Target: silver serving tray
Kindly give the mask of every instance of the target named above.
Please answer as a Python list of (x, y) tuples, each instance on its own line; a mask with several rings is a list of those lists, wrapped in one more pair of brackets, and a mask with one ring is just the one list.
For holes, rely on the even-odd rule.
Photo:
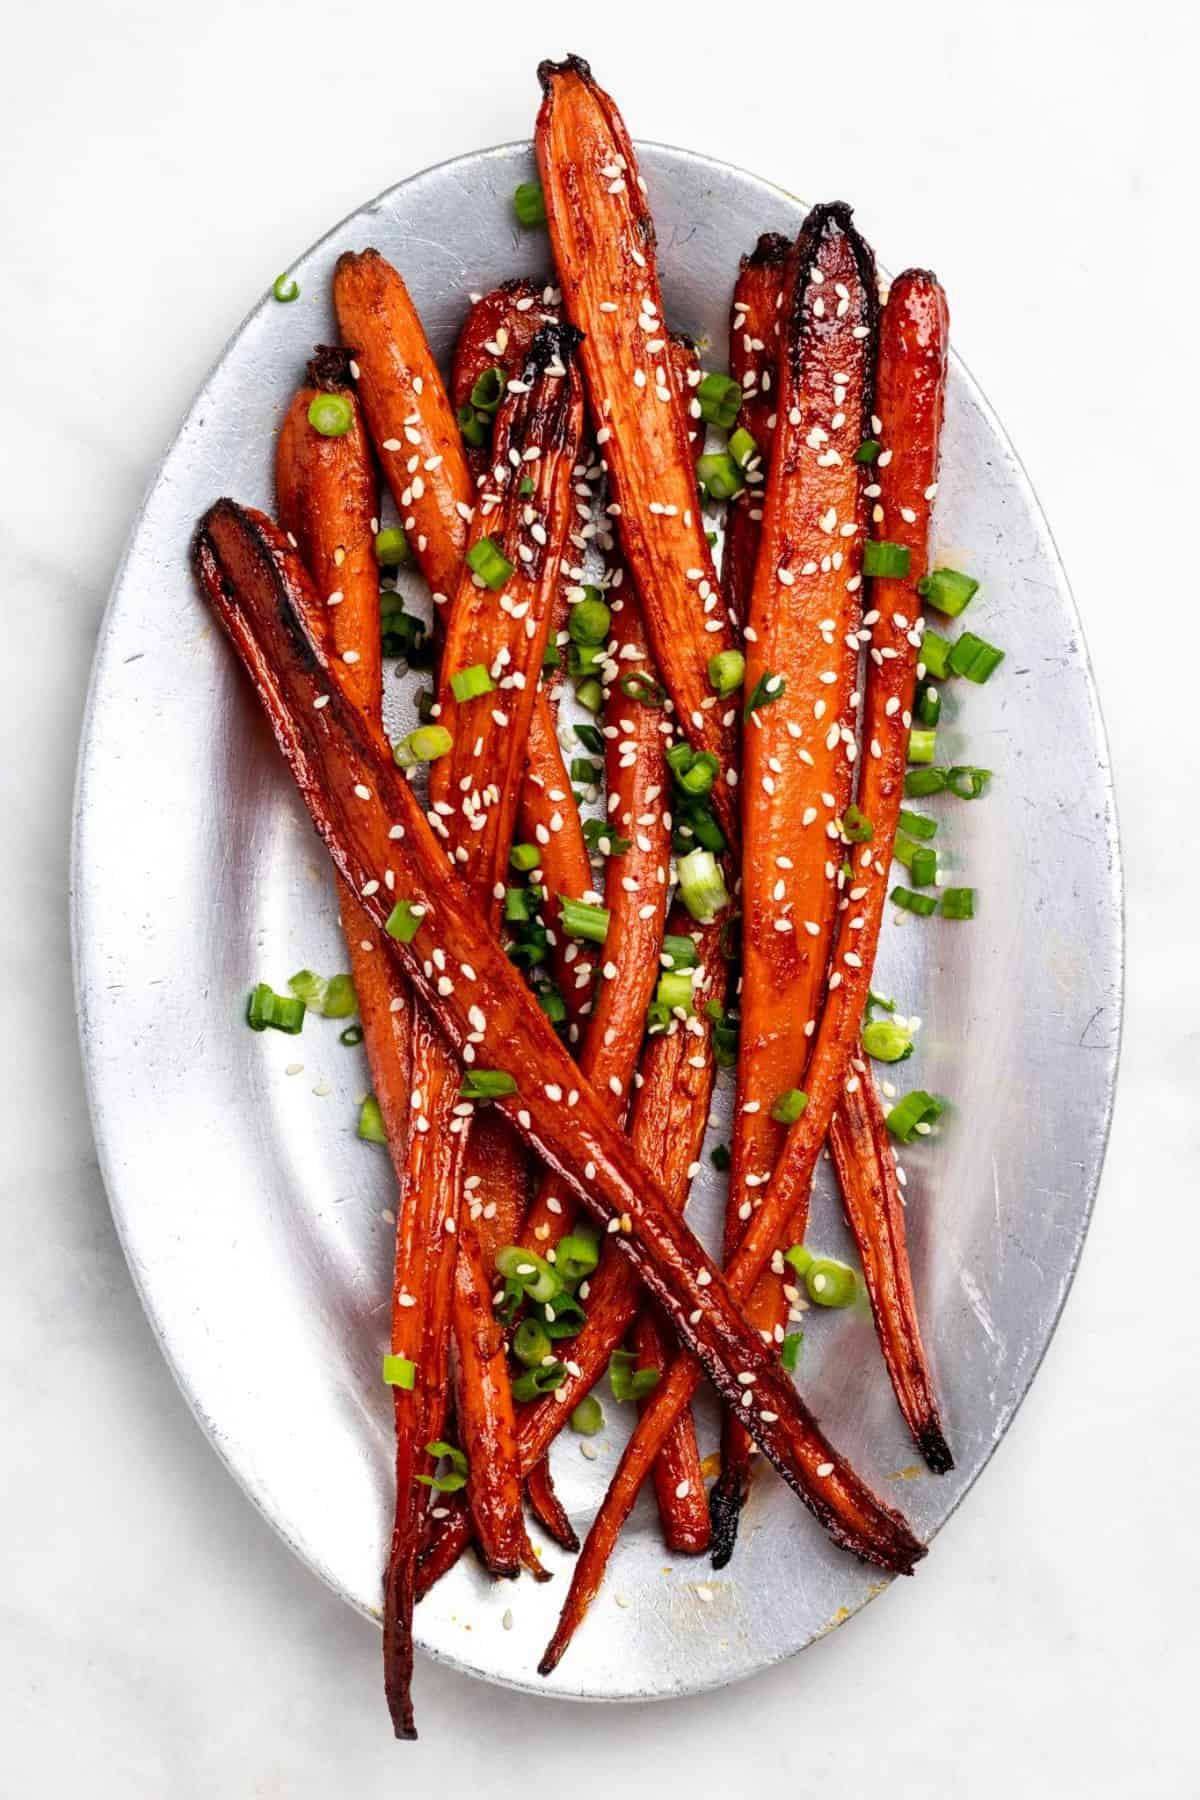
[[(262, 301), (224, 351), (165, 458), (135, 524), (101, 633), (83, 736), (75, 823), (74, 940), (82, 1044), (101, 1165), (133, 1277), (178, 1384), (234, 1476), (295, 1551), (353, 1606), (377, 1619), (391, 1501), (389, 1404), (378, 1373), (387, 1330), (392, 1194), (386, 1157), (355, 1139), (356, 1101), (367, 1085), (362, 1052), (341, 1047), (333, 1023), (310, 1019), (300, 1039), (248, 1032), (241, 1017), (253, 981), (343, 966), (329, 868), (247, 689), (193, 588), (186, 554), (195, 519), (221, 493), (271, 510), (273, 435), (312, 345), (333, 336), (328, 277), (341, 250), (375, 244), (402, 269), (439, 355), (448, 354), (471, 291), (546, 264), (545, 235), (516, 229), (509, 197), (533, 166), (524, 143), (463, 157), (403, 182), (341, 224), (297, 263), (298, 302)], [(1072, 1280), (1100, 1172), (1115, 1078), (1121, 1002), (1121, 887), (1107, 752), (1076, 613), (1045, 521), (1011, 446), (960, 362), (952, 370), (935, 534), (983, 579), (970, 623), (1009, 652), (989, 686), (949, 685), (940, 736), (946, 756), (998, 771), (984, 801), (939, 803), (943, 866), (980, 892), (974, 924), (896, 919), (886, 925), (877, 984), (923, 1018), (918, 1053), (897, 1076), (954, 1101), (940, 1136), (905, 1155), (911, 1252), (924, 1326), (957, 1466), (947, 1478), (923, 1474), (894, 1402), (867, 1317), (857, 1312), (810, 1316), (798, 1379), (835, 1441), (929, 1539), (982, 1471), (1036, 1373)], [(698, 1691), (745, 1676), (811, 1643), (881, 1590), (879, 1579), (832, 1546), (770, 1471), (761, 1472), (728, 1570), (665, 1554), (650, 1502), (640, 1502), (592, 1615), (549, 1682), (534, 1672), (566, 1582), (491, 1584), (468, 1557), (418, 1610), (418, 1643), (463, 1670), (540, 1693), (601, 1700)], [(724, 367), (729, 294), (738, 256), (767, 228), (795, 234), (805, 209), (795, 198), (739, 170), (677, 149), (640, 149), (657, 223), (669, 322), (707, 341), (710, 364)], [(621, 1447), (620, 1411), (610, 1403), (594, 1461), (568, 1433), (554, 1452), (558, 1488), (581, 1530), (592, 1515)], [(837, 1255), (850, 1246), (823, 1170), (808, 1240)], [(721, 1183), (705, 1160), (690, 1216), (709, 1235), (720, 1213)], [(711, 1141), (728, 1136), (729, 1085), (721, 1086)]]

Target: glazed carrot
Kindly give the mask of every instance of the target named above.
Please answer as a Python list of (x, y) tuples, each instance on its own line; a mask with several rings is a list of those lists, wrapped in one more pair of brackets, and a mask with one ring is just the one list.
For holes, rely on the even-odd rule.
[[(809, 1195), (813, 1171), (844, 1085), (853, 1093), (858, 1076), (846, 1070), (857, 1044), (878, 938), (901, 799), (921, 631), (916, 583), (924, 573), (944, 395), (948, 323), (944, 297), (932, 276), (912, 271), (894, 283), (881, 324), (878, 394), (884, 449), (879, 460), (880, 518), (910, 557), (905, 579), (875, 580), (865, 620), (873, 630), (863, 719), (865, 754), (861, 764), (858, 804), (873, 826), (873, 838), (853, 852), (855, 876), (837, 925), (828, 992), (805, 1077), (806, 1109), (789, 1131), (774, 1174), (747, 1222), (742, 1242), (726, 1274), (731, 1294), (743, 1299)], [(698, 1372), (687, 1356), (680, 1357), (654, 1391), (579, 1557), (562, 1617), (541, 1666), (547, 1673), (561, 1657), (599, 1587), (608, 1556), (666, 1432), (696, 1387)], [(804, 229), (842, 230), (849, 221), (827, 210), (816, 220), (812, 214)]]
[[(528, 733), (572, 506), (572, 483), (582, 423), (582, 392), (572, 360), (575, 335), (570, 327), (545, 327), (532, 342), (517, 391), (506, 395), (496, 416), (494, 459), (471, 529), (470, 543), (501, 557), (501, 574), (486, 582), (465, 566), (444, 616), (445, 632), (437, 696), (438, 722), (450, 734), (451, 748), (431, 765), (429, 822), (442, 839), (484, 914), (497, 924)], [(467, 1493), (476, 1539), (485, 1563), (495, 1575), (515, 1575), (522, 1560), (532, 1560), (524, 1527), (503, 1330), (492, 1306), (495, 1226), (471, 1205), (461, 1219), (454, 1296), (456, 1410), (469, 1465)], [(460, 1099), (458, 1067), (442, 1042), (433, 1042), (428, 1059), (413, 1061), (413, 1088), (431, 1128), (451, 1133), (472, 1108)], [(519, 1160), (504, 1143), (505, 1124), (489, 1120), (483, 1137), (466, 1145), (463, 1180), (474, 1190), (493, 1171), (497, 1153), (506, 1158), (514, 1218), (524, 1183)], [(485, 1257), (479, 1228), (485, 1229), (493, 1254)]]
[(703, 615), (703, 600), (719, 590), (701, 516), (685, 403), (665, 327), (653, 228), (631, 141), (613, 101), (594, 82), (587, 64), (572, 56), (562, 63), (543, 62), (538, 72), (544, 95), (534, 135), (552, 246), (567, 316), (585, 333), (581, 356), (593, 418), (609, 477), (625, 561), (640, 597), (653, 656), (674, 703), (679, 728), (697, 748), (714, 754), (724, 774), (713, 791), (716, 811), (731, 842), (738, 834), (734, 796), (737, 725), (726, 723), (707, 678), (707, 660), (734, 643), (722, 604)]
[(943, 1430), (920, 1333), (908, 1254), (904, 1209), (893, 1150), (881, 1103), (864, 1057), (851, 1063), (859, 1084), (842, 1094), (830, 1124), (829, 1143), (842, 1192), (846, 1215), (855, 1238), (884, 1358), (901, 1411), (924, 1458), (934, 1473), (945, 1473), (955, 1466)]
[[(683, 1409), (667, 1435), (655, 1461), (652, 1474), (664, 1543), (672, 1553), (698, 1555), (709, 1548), (713, 1532), (694, 1422), (690, 1409)], [(676, 1350), (674, 1338), (654, 1307), (644, 1304), (635, 1323), (632, 1338), (638, 1369), (655, 1369), (661, 1374), (669, 1367)]]
[[(650, 1291), (667, 1308), (673, 1328), (727, 1400), (751, 1387), (755, 1438), (838, 1542), (887, 1568), (909, 1571), (924, 1551), (900, 1518), (875, 1498), (828, 1446), (779, 1366), (742, 1320), (725, 1281), (626, 1140), (608, 1123), (597, 1095), (580, 1075), (438, 845), (407, 782), (382, 756), (333, 680), (321, 646), (304, 629), (308, 577), (283, 536), (264, 516), (222, 499), (210, 508), (199, 525), (193, 554), (200, 585), (246, 669), (319, 833), (343, 877), (359, 892), (377, 926), (394, 919), (390, 948), (448, 1040), (480, 1082), (480, 1071), (501, 1071), (515, 1087), (495, 1101), (544, 1160), (562, 1171), (637, 1268)], [(389, 866), (395, 874), (398, 918), (377, 883)], [(432, 957), (435, 948), (446, 961), (444, 982)], [(417, 931), (406, 941), (415, 907)]]
[[(753, 252), (742, 257), (733, 296), (730, 326), (730, 374), (744, 391), (737, 425), (749, 431), (767, 465), (778, 407), (778, 393), (775, 385), (781, 314), (790, 241), (779, 233), (762, 234)], [(728, 504), (725, 521), (721, 576), (723, 596), (736, 619), (744, 619), (749, 602), (760, 538), (764, 496), (760, 483), (750, 482)]]
[[(527, 276), (507, 281), (473, 303), (456, 342), (449, 392), (455, 411), (471, 406), (476, 384), (493, 370), (499, 369), (506, 379), (519, 370), (538, 331), (547, 323), (557, 323), (562, 316), (556, 290)], [(490, 461), (490, 437), (481, 445), (464, 444), (468, 464), (477, 474), (486, 468)]]
[(561, 897), (586, 900), (593, 892), (591, 864), (572, 787), (554, 726), (552, 710), (543, 696), (531, 715), (525, 778), (521, 788), (519, 828), (522, 841), (537, 846), (542, 861), (530, 878), (548, 895), (541, 912), (552, 935), (551, 960), (556, 982), (568, 1010), (568, 1040), (576, 1044), (592, 1004), (594, 962), (580, 952), (580, 944), (561, 930)]
[(571, 1552), (578, 1551), (579, 1541), (567, 1514), (553, 1487), (547, 1459), (543, 1458), (529, 1472), (526, 1484), (526, 1492), (536, 1517), (550, 1536), (563, 1548)]
[[(604, 947), (587, 945), (599, 966), (593, 1007), (578, 1060), (581, 1071), (602, 1095), (610, 1117), (621, 1125), (628, 1110), (630, 1089), (657, 980), (665, 916), (670, 855), (670, 829), (665, 809), (670, 787), (661, 703), (643, 696), (661, 693), (651, 670), (636, 601), (613, 601), (611, 648), (613, 661), (622, 672), (607, 690), (604, 718), (608, 840), (614, 851), (606, 856), (604, 902), (609, 918)], [(555, 1175), (547, 1174), (529, 1211), (523, 1242), (543, 1250), (571, 1229), (577, 1211), (574, 1198)]]
[[(401, 277), (375, 249), (339, 258), (333, 287), (341, 335), (353, 346), (358, 388), (371, 434), (410, 539), (414, 557), (433, 594), (436, 626), (447, 597), (456, 590), (478, 492), (450, 401), (418, 315)], [(521, 293), (500, 290), (473, 308), (464, 332), (461, 368), (477, 367), (484, 357), (494, 360), (487, 344), (497, 344), (500, 365), (515, 374), (517, 343), (533, 342), (529, 315), (536, 314), (540, 328), (553, 305), (516, 311)], [(532, 829), (540, 816), (545, 790), (571, 790), (546, 695), (539, 689), (529, 732), (533, 772), (541, 786), (522, 793)], [(556, 850), (562, 857), (560, 892), (573, 893), (579, 855), (587, 862), (582, 837), (568, 825)], [(489, 331), (506, 329), (503, 346)]]
[[(855, 757), (861, 597), (860, 557), (867, 507), (856, 449), (869, 434), (876, 341), (876, 279), (872, 255), (842, 207), (817, 207), (809, 214), (786, 282), (776, 261), (757, 270), (757, 311), (781, 322), (774, 401), (778, 423), (769, 442), (770, 474), (762, 506), (761, 545), (747, 608), (745, 692), (751, 711), (743, 742), (742, 987), (739, 1061), (724, 1249), (729, 1262), (778, 1156), (787, 1129), (773, 1116), (784, 1095), (801, 1090), (824, 987), (842, 881), (841, 819), (850, 801)], [(721, 1474), (712, 1494), (718, 1568), (728, 1561), (748, 1487), (752, 1446), (735, 1409), (724, 1420)], [(749, 1300), (748, 1316), (767, 1341), (781, 1342), (787, 1309), (780, 1275), (767, 1268)], [(785, 298), (779, 310), (770, 297), (773, 285)]]
[[(408, 1152), (413, 1024), (406, 980), (391, 957), (381, 951), (378, 931), (351, 888), (338, 878), (339, 909), (349, 952), (373, 1083), (398, 1180), (397, 1225), (389, 1347), (415, 1367), (412, 1391), (394, 1385), (396, 1505), (385, 1585), (385, 1656), (390, 1673), (389, 1698), (398, 1735), (415, 1736), (409, 1691), (412, 1651), (410, 1622), (417, 1551), (428, 1514), (430, 1488), (414, 1479), (426, 1462), (424, 1445), (442, 1438), (447, 1408), (451, 1260), (441, 1254), (447, 1230), (454, 1227), (456, 1187), (446, 1176), (441, 1146), (419, 1146), (415, 1171)], [(335, 664), (346, 697), (373, 733), (381, 734), (381, 674), (378, 567), (373, 546), (378, 500), (375, 474), (343, 352), (321, 349), (309, 368), (309, 386), (297, 392), (285, 418), (276, 446), (276, 482), (281, 520), (315, 579), (305, 623)], [(341, 393), (353, 409), (350, 430), (327, 438), (315, 430), (308, 417), (311, 404), (326, 392)], [(421, 1166), (433, 1159), (432, 1181), (420, 1181)]]

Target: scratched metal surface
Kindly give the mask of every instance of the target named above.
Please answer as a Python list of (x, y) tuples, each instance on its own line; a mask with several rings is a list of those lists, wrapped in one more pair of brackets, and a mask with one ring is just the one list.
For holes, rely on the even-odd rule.
[[(222, 492), (269, 509), (272, 435), (311, 345), (332, 335), (327, 278), (340, 250), (375, 243), (403, 269), (439, 355), (448, 352), (470, 289), (483, 289), (545, 257), (544, 239), (514, 229), (509, 195), (533, 167), (528, 146), (510, 146), (444, 164), (394, 188), (338, 227), (298, 263), (299, 302), (260, 304), (225, 350), (169, 450), (135, 524), (101, 637), (82, 744), (76, 816), (74, 928), (81, 1033), (100, 1159), (131, 1269), (178, 1383), (231, 1471), (296, 1552), (350, 1603), (376, 1617), (390, 1505), (389, 1410), (378, 1373), (387, 1320), (391, 1194), (385, 1157), (353, 1135), (366, 1067), (328, 1022), (310, 1019), (300, 1040), (246, 1031), (240, 1014), (253, 981), (342, 966), (329, 871), (256, 710), (191, 586), (185, 553), (196, 516)], [(954, 1101), (942, 1135), (905, 1155), (914, 1275), (957, 1468), (943, 1479), (919, 1473), (865, 1318), (855, 1312), (809, 1317), (799, 1381), (833, 1438), (930, 1539), (982, 1470), (1034, 1376), (1071, 1282), (1101, 1167), (1116, 1068), (1121, 999), (1122, 902), (1105, 742), (1077, 618), (1047, 527), (1010, 445), (960, 363), (953, 368), (936, 530), (941, 545), (961, 547), (984, 584), (970, 623), (1009, 651), (988, 687), (948, 686), (941, 737), (946, 757), (994, 767), (992, 792), (982, 803), (936, 802), (943, 867), (980, 890), (978, 922), (889, 921), (877, 983), (923, 1019), (918, 1052), (900, 1076)], [(809, 1644), (879, 1591), (878, 1579), (834, 1548), (769, 1472), (758, 1481), (733, 1564), (723, 1573), (663, 1554), (649, 1504), (640, 1504), (591, 1619), (549, 1683), (534, 1673), (565, 1583), (491, 1585), (467, 1559), (418, 1611), (424, 1650), (487, 1678), (561, 1696), (607, 1699), (679, 1695), (742, 1677)], [(642, 160), (659, 226), (669, 322), (710, 340), (710, 363), (723, 367), (728, 296), (737, 256), (764, 228), (795, 232), (804, 209), (794, 198), (740, 171), (679, 150), (645, 146)], [(594, 1462), (568, 1434), (554, 1453), (559, 1490), (581, 1528), (593, 1512), (623, 1437), (611, 1403)], [(809, 1241), (837, 1255), (850, 1247), (823, 1169)], [(711, 1236), (721, 1205), (720, 1180), (705, 1162), (691, 1216)], [(729, 1088), (722, 1088), (712, 1140), (727, 1136)]]

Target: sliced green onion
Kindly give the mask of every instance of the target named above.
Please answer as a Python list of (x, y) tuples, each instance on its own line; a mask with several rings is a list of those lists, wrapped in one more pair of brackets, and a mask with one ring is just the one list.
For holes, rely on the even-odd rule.
[(405, 532), (399, 526), (378, 531), (375, 537), (375, 552), (378, 563), (384, 567), (394, 567), (408, 562), (411, 557), (411, 552)]
[(580, 705), (593, 714), (597, 714), (601, 711), (604, 701), (604, 691), (600, 681), (593, 677), (579, 683), (576, 689), (576, 698)]
[(917, 693), (915, 708), (915, 716), (923, 726), (934, 728), (938, 725), (941, 713), (941, 697), (937, 688), (928, 683), (923, 683)]
[(514, 566), (504, 555), (498, 544), (490, 537), (484, 536), (471, 545), (466, 554), (467, 564), (485, 585), (494, 591), (502, 589), (514, 571)]
[(555, 1251), (555, 1269), (562, 1280), (573, 1287), (595, 1270), (599, 1259), (599, 1244), (595, 1237), (581, 1230), (577, 1230), (566, 1234), (560, 1239)]
[(480, 697), (495, 690), (496, 684), (492, 679), (486, 666), (482, 664), (476, 664), (453, 673), (450, 679), (450, 684), (455, 700), (461, 703)]
[(869, 989), (865, 1010), (865, 1015), (868, 1021), (872, 1018), (875, 1007), (879, 1008), (891, 1014), (896, 1011), (897, 1003), (895, 999), (890, 999), (879, 994), (874, 989)]
[(805, 1335), (801, 1332), (786, 1333), (780, 1348), (780, 1362), (783, 1369), (789, 1373), (794, 1373), (797, 1367), (800, 1353)]
[(907, 1059), (913, 1053), (914, 1045), (911, 1031), (905, 1026), (901, 1026), (891, 1019), (873, 1019), (864, 1025), (862, 1032), (863, 1046), (869, 1056), (876, 1060), (887, 1063), (896, 1063)]
[(717, 654), (709, 660), (707, 672), (710, 686), (719, 697), (728, 697), (743, 685), (745, 674), (745, 660), (743, 654), (736, 650), (727, 650)]
[(509, 860), (512, 867), (519, 872), (527, 873), (538, 867), (542, 859), (541, 851), (535, 844), (519, 843), (512, 847)]
[(657, 1369), (637, 1367), (635, 1353), (619, 1350), (613, 1352), (608, 1368), (608, 1376), (613, 1398), (619, 1403), (641, 1399), (653, 1390), (660, 1378), (660, 1373)]
[(569, 1418), (570, 1428), (579, 1435), (590, 1437), (598, 1434), (604, 1428), (604, 1415), (599, 1401), (592, 1395), (587, 1395), (572, 1411)]
[(881, 447), (880, 441), (873, 439), (865, 439), (855, 452), (853, 460), (860, 464), (872, 464), (877, 460)]
[(609, 910), (595, 904), (579, 901), (559, 894), (561, 928), (569, 936), (581, 938), (601, 944), (605, 943), (610, 921)]
[(603, 779), (603, 767), (588, 758), (572, 758), (570, 764), (570, 774), (572, 782), (578, 782), (587, 787), (596, 787)]
[(300, 293), (300, 287), (293, 277), (289, 277), (286, 273), (277, 276), (272, 286), (272, 294), (276, 301), (285, 304), (295, 301)]
[(542, 1306), (542, 1314), (549, 1336), (556, 1340), (572, 1337), (578, 1334), (586, 1323), (586, 1314), (578, 1299), (564, 1287)]
[(777, 1096), (771, 1107), (771, 1116), (776, 1122), (789, 1125), (794, 1123), (803, 1115), (808, 1103), (808, 1095), (802, 1090), (795, 1088), (784, 1091)]
[(992, 775), (992, 771), (974, 766), (962, 765), (952, 767), (945, 772), (944, 785), (957, 797), (963, 799), (976, 799), (982, 796)]
[(906, 546), (885, 540), (867, 540), (863, 547), (862, 572), (869, 577), (895, 578), (902, 579), (908, 576), (910, 563), (910, 549)]
[(944, 917), (959, 920), (968, 920), (974, 918), (974, 903), (975, 889), (968, 887), (951, 887), (944, 890), (941, 902), (941, 912)]
[(743, 391), (739, 382), (722, 373), (711, 372), (703, 376), (695, 391), (702, 419), (727, 431), (735, 425), (742, 403)]
[(542, 1303), (553, 1299), (559, 1292), (561, 1283), (553, 1267), (537, 1253), (518, 1245), (505, 1245), (496, 1252), (496, 1266), (499, 1273), (507, 1279), (519, 1281), (530, 1299)]
[(452, 734), (442, 725), (425, 725), (417, 728), (393, 746), (393, 758), (397, 765), (404, 768), (435, 761), (449, 752), (453, 744)]
[(342, 1031), (339, 1035), (339, 1042), (345, 1047), (355, 1047), (363, 1042), (364, 1032), (362, 1026), (358, 1024), (353, 1024)]
[(575, 603), (570, 609), (567, 621), (567, 627), (570, 638), (576, 643), (589, 646), (600, 646), (607, 642), (611, 626), (611, 610), (593, 589), (592, 596)]
[(385, 932), (395, 940), (406, 943), (411, 943), (421, 926), (427, 911), (425, 906), (401, 899), (394, 907), (385, 923)]
[(260, 1032), (270, 1027), (290, 1035), (297, 1035), (302, 1031), (305, 1014), (305, 1003), (302, 998), (277, 994), (266, 983), (258, 983), (249, 997), (246, 1014), (247, 1022), (252, 1029)]
[(675, 973), (669, 971), (663, 973), (658, 981), (655, 999), (669, 1014), (680, 1008), (689, 1016), (693, 1011), (693, 980), (690, 972)]
[(978, 590), (980, 583), (962, 572), (944, 568), (936, 568), (917, 583), (918, 594), (927, 604), (947, 616), (956, 617), (962, 612)]
[(852, 843), (869, 843), (873, 837), (873, 824), (855, 803), (850, 803), (840, 822), (841, 833), (845, 840)]
[(557, 1025), (566, 1021), (567, 1009), (564, 997), (558, 989), (551, 982), (545, 982), (535, 990), (535, 997), (539, 1007), (552, 1024)]
[(805, 1283), (809, 1296), (815, 1304), (829, 1308), (844, 1308), (852, 1304), (858, 1294), (858, 1278), (854, 1270), (846, 1265), (829, 1258), (813, 1258), (805, 1272)]
[[(324, 1016), (326, 999), (329, 987), (329, 982), (312, 971), (305, 969), (298, 972), (289, 978), (288, 986), (293, 996), (301, 1001), (307, 1010)], [(354, 1011), (353, 1006), (348, 1010)]]
[(585, 724), (581, 725), (577, 724), (574, 728), (575, 736), (584, 749), (595, 755), (603, 755), (605, 751), (605, 741), (599, 729), (592, 725)]
[(664, 935), (662, 942), (661, 959), (664, 967), (678, 971), (693, 969), (698, 965), (699, 957), (695, 939), (689, 936), (668, 933)]
[(807, 1249), (803, 1243), (797, 1243), (784, 1252), (784, 1260), (801, 1276), (805, 1275), (814, 1260), (812, 1253)]
[(541, 889), (534, 887), (506, 887), (503, 905), (503, 916), (506, 923), (527, 923), (536, 917), (542, 894)]
[(932, 915), (937, 910), (937, 901), (935, 897), (911, 890), (898, 884), (891, 892), (890, 900), (898, 907), (915, 915), (924, 917)]
[(566, 1378), (567, 1372), (564, 1364), (556, 1361), (535, 1368), (525, 1369), (511, 1384), (512, 1397), (519, 1402), (531, 1401), (558, 1389)]
[(690, 852), (678, 861), (678, 872), (680, 896), (693, 919), (700, 923), (709, 923), (729, 904), (730, 898), (720, 867), (711, 851), (700, 848)]
[(906, 797), (924, 797), (941, 792), (947, 787), (947, 774), (944, 769), (932, 767), (925, 768), (911, 768), (906, 771), (904, 783), (904, 793)]
[(456, 416), (461, 435), (468, 446), (474, 448), (481, 448), (488, 440), (490, 420), (467, 404), (457, 410)]
[(583, 822), (582, 830), (585, 843), (591, 852), (608, 856), (623, 855), (630, 849), (632, 841), (622, 837), (615, 831), (607, 819), (588, 819)]
[(531, 1317), (526, 1317), (514, 1335), (512, 1349), (517, 1360), (528, 1367), (540, 1366), (551, 1351), (551, 1341), (541, 1322)]
[(976, 684), (984, 684), (1004, 659), (1005, 652), (972, 632), (963, 632), (951, 647), (948, 660), (950, 670), (956, 675), (962, 676)]
[(684, 793), (699, 798), (710, 793), (720, 769), (718, 759), (710, 752), (693, 750), (689, 744), (682, 742), (676, 744), (667, 752), (666, 760), (677, 783)]
[(521, 183), (514, 191), (513, 204), (516, 215), (521, 225), (528, 228), (544, 225), (547, 220), (544, 194), (541, 184), (537, 182)]
[(932, 764), (936, 753), (936, 734), (933, 730), (914, 727), (910, 730), (907, 753), (908, 761), (915, 764)]
[(510, 1096), (517, 1092), (518, 1085), (516, 1079), (507, 1071), (482, 1069), (469, 1066), (464, 1069), (459, 1091), (461, 1096), (468, 1099), (493, 1100)]
[(409, 1391), (413, 1390), (415, 1385), (416, 1363), (404, 1356), (397, 1354), (384, 1354), (382, 1361), (382, 1377), (385, 1384)]
[(952, 646), (950, 640), (931, 630), (926, 630), (921, 640), (920, 660), (928, 675), (938, 680), (945, 680), (950, 674), (949, 657)]
[(350, 401), (344, 395), (322, 393), (315, 396), (309, 406), (307, 415), (309, 423), (321, 436), (333, 438), (341, 437), (349, 431), (353, 422), (353, 409)]
[(724, 850), (726, 841), (708, 799), (689, 796), (677, 789), (677, 804), (673, 810), (672, 846), (677, 855), (683, 855), (696, 846), (715, 852)]
[(777, 701), (786, 692), (786, 678), (781, 674), (766, 671), (758, 680), (746, 703), (744, 716), (747, 720), (752, 713), (764, 706)]
[(697, 477), (703, 494), (712, 499), (720, 501), (729, 500), (744, 489), (745, 483), (742, 473), (728, 451), (702, 455), (697, 462)]
[(938, 822), (933, 818), (902, 807), (899, 814), (898, 826), (912, 837), (923, 840), (931, 840), (936, 836), (938, 829)]
[(443, 1493), (459, 1491), (466, 1485), (468, 1470), (467, 1458), (459, 1448), (439, 1440), (425, 1446), (426, 1452), (437, 1460), (448, 1459), (452, 1467), (446, 1474), (430, 1476), (421, 1474), (415, 1477), (416, 1481)]
[(738, 468), (744, 471), (755, 457), (759, 455), (759, 448), (752, 434), (742, 426), (729, 435), (728, 450)]
[(387, 1137), (380, 1107), (376, 1097), (373, 1093), (367, 1095), (361, 1103), (357, 1126), (357, 1134), (360, 1139), (377, 1144), (387, 1144)]
[(470, 396), (471, 405), (480, 411), (490, 414), (495, 413), (506, 390), (507, 378), (505, 371), (497, 366), (492, 366), (483, 372), (473, 385)]
[(902, 832), (897, 832), (893, 846), (893, 856), (910, 871), (913, 883), (918, 887), (930, 886), (936, 879), (937, 867), (937, 853), (930, 845), (916, 841)]
[(518, 491), (520, 496), (525, 497), (531, 496), (535, 491), (535, 484), (531, 476), (524, 476), (520, 482)]
[(910, 1143), (918, 1136), (926, 1135), (944, 1111), (944, 1103), (923, 1090), (918, 1089), (909, 1093), (888, 1112), (885, 1122), (890, 1132), (901, 1142)]
[(624, 673), (619, 680), (620, 690), (626, 697), (652, 707), (658, 708), (664, 705), (667, 697), (665, 688), (645, 671), (635, 670)]
[(721, 1172), (726, 1171), (730, 1168), (732, 1159), (729, 1147), (723, 1143), (715, 1146), (710, 1153), (710, 1160), (714, 1168)]

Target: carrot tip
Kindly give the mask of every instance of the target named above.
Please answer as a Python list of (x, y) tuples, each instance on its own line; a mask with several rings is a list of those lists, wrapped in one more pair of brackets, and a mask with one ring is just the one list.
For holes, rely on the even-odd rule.
[(726, 1567), (731, 1560), (736, 1543), (741, 1512), (747, 1497), (747, 1484), (741, 1476), (724, 1473), (714, 1485), (709, 1495), (709, 1507), (712, 1524), (712, 1567), (718, 1570)]
[(574, 54), (569, 54), (560, 62), (556, 62), (552, 59), (546, 59), (539, 63), (537, 69), (537, 78), (544, 93), (548, 93), (555, 77), (573, 73), (586, 83), (591, 84), (593, 80), (590, 64), (584, 59)]
[(953, 1457), (938, 1420), (931, 1420), (922, 1427), (917, 1436), (918, 1445), (925, 1461), (932, 1472), (942, 1475), (949, 1472), (955, 1467)]

